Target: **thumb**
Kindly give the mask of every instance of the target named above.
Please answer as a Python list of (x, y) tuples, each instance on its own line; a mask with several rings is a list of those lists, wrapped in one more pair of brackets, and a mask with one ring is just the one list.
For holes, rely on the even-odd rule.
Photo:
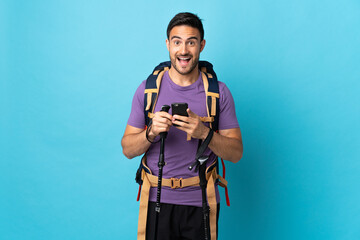
[(198, 115), (193, 112), (192, 112), (188, 107), (187, 112), (190, 118), (191, 117), (193, 118), (198, 117), (196, 116)]

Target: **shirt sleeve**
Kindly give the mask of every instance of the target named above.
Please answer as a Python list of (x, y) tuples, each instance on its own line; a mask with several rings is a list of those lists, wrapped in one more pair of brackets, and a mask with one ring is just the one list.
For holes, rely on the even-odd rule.
[(145, 126), (144, 107), (144, 93), (146, 81), (143, 81), (139, 87), (137, 89), (134, 95), (132, 103), (131, 111), (127, 124), (134, 127), (143, 129)]
[(219, 126), (219, 130), (222, 130), (234, 128), (239, 128), (239, 126), (236, 114), (234, 100), (230, 91), (226, 85), (225, 84), (225, 83), (219, 81), (220, 102), (219, 103), (220, 107)]

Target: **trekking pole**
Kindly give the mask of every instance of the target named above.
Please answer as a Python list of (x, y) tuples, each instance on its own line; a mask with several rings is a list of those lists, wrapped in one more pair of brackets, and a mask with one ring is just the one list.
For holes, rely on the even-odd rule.
[[(154, 240), (157, 240), (158, 225), (160, 209), (161, 208), (160, 204), (161, 192), (162, 180), (163, 166), (165, 165), (164, 156), (165, 141), (167, 134), (167, 132), (164, 132), (160, 133), (160, 150), (158, 166), (159, 168), (158, 177), (157, 196), (156, 206), (155, 208), (156, 214), (155, 219), (155, 223)], [(161, 109), (161, 111), (168, 112), (170, 108), (171, 107), (167, 105), (163, 105)]]
[(187, 168), (191, 171), (195, 166), (195, 171), (199, 170), (199, 178), (200, 182), (199, 183), (202, 193), (202, 202), (203, 214), (204, 230), (204, 234), (205, 240), (209, 240), (209, 228), (210, 230), (209, 221), (209, 214), (210, 210), (207, 204), (206, 189), (207, 185), (206, 174), (206, 163), (209, 157), (210, 156), (203, 155), (203, 154), (208, 146), (212, 138), (214, 133), (212, 129), (210, 129), (209, 133), (204, 142), (199, 141), (199, 144), (198, 149), (196, 155), (196, 161), (190, 166)]
[(206, 162), (208, 158), (209, 157), (206, 157), (198, 159), (200, 165), (199, 168), (199, 176), (200, 182), (199, 184), (201, 188), (202, 194), (202, 200), (203, 216), (204, 228), (204, 232), (205, 240), (209, 240), (209, 208), (207, 204), (206, 191), (207, 182), (206, 177)]

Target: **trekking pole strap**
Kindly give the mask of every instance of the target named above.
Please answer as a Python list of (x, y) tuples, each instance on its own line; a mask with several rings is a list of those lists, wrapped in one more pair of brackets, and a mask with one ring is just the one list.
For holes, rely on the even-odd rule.
[(202, 142), (197, 151), (196, 156), (196, 160), (197, 160), (202, 156), (209, 144), (213, 136), (214, 132), (211, 128), (209, 128), (209, 132), (207, 136), (203, 142)]

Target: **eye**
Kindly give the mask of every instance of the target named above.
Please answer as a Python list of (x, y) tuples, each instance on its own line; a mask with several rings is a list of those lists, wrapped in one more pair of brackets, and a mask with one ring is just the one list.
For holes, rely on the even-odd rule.
[(174, 41), (174, 45), (176, 45), (176, 46), (180, 45), (180, 41), (176, 40)]
[(195, 42), (193, 41), (189, 41), (188, 44), (190, 46), (194, 46), (195, 44)]

